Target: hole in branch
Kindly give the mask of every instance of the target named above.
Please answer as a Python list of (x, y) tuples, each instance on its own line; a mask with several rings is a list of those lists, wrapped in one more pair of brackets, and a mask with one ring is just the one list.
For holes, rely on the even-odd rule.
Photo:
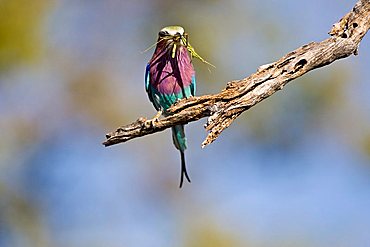
[(358, 26), (358, 24), (356, 22), (352, 24), (353, 26), (353, 28), (357, 28)]
[(299, 70), (304, 67), (307, 63), (307, 60), (306, 59), (302, 59), (298, 61), (295, 65), (295, 71)]

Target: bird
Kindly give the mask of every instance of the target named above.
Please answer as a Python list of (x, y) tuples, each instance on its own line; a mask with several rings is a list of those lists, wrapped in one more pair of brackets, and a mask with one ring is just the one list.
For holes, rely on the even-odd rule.
[[(157, 120), (161, 115), (168, 116), (167, 109), (179, 100), (184, 98), (188, 98), (195, 95), (196, 87), (195, 71), (192, 62), (192, 57), (194, 56), (199, 58), (203, 61), (190, 45), (188, 41), (188, 35), (182, 26), (168, 26), (163, 28), (159, 31), (155, 49), (153, 55), (147, 65), (145, 75), (145, 88), (149, 98), (154, 107), (158, 111), (153, 121)], [(180, 188), (183, 186), (184, 176), (190, 184), (191, 181), (186, 168), (185, 155), (185, 151), (187, 148), (187, 141), (185, 134), (184, 125), (177, 125), (172, 128), (172, 137), (174, 146), (180, 151), (181, 165)]]

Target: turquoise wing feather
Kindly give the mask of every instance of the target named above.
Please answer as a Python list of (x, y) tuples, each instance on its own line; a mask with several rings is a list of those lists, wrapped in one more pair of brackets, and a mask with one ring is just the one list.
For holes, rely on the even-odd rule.
[(145, 88), (148, 93), (149, 88), (150, 74), (149, 75), (150, 69), (150, 64), (148, 63), (146, 67), (145, 76)]
[(151, 86), (150, 85), (150, 64), (148, 63), (146, 67), (145, 78), (145, 88), (148, 95), (149, 99), (156, 109), (157, 110), (159, 110), (158, 104), (154, 101), (153, 94), (153, 90)]
[(190, 86), (191, 94), (193, 97), (195, 95), (196, 87), (196, 79), (194, 74), (192, 77), (192, 82)]

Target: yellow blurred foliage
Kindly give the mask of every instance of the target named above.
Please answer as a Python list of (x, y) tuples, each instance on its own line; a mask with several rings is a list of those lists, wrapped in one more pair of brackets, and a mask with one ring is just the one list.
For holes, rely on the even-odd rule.
[(16, 246), (22, 246), (22, 241), (26, 241), (28, 245), (27, 246), (33, 247), (37, 247), (52, 246), (46, 229), (41, 218), (40, 213), (37, 209), (36, 205), (32, 204), (25, 196), (20, 193), (10, 190), (8, 190), (6, 186), (0, 182), (0, 197), (5, 204), (0, 205), (2, 206), (0, 213), (0, 222), (7, 228), (17, 236), (18, 235), (22, 236), (22, 238), (14, 239), (12, 243)]
[[(227, 247), (231, 246), (235, 247), (240, 246), (239, 239), (235, 236), (228, 229), (224, 229), (216, 224), (213, 223), (212, 220), (207, 220), (204, 222), (199, 224), (195, 224), (190, 230), (189, 234), (187, 238), (187, 242), (186, 246), (191, 247)], [(243, 246), (248, 246), (245, 242)]]
[(1, 0), (0, 3), (0, 71), (4, 70), (19, 62), (32, 61), (36, 58), (39, 53), (42, 42), (41, 34), (42, 32), (41, 24), (46, 12), (48, 6), (50, 6), (51, 1), (47, 0), (28, 1), (26, 0)]
[(109, 80), (109, 76), (102, 69), (96, 68), (92, 68), (86, 71), (78, 73), (68, 72), (72, 75), (69, 81), (69, 95), (70, 97), (69, 102), (71, 105), (71, 111), (78, 115), (83, 114), (93, 118), (101, 124), (108, 126), (114, 123), (119, 123), (125, 120), (126, 116), (123, 109), (128, 106), (123, 105), (113, 92), (111, 91), (107, 82)]
[(362, 143), (362, 148), (365, 154), (370, 158), (370, 131), (368, 134), (367, 132), (364, 136), (361, 145)]

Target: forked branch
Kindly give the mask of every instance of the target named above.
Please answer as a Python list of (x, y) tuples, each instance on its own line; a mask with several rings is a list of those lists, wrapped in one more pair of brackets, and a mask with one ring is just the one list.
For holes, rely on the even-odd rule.
[(338, 23), (334, 24), (329, 33), (332, 36), (320, 42), (312, 42), (302, 46), (284, 56), (276, 62), (260, 66), (256, 72), (248, 77), (237, 81), (232, 81), (228, 82), (226, 88), (217, 94), (193, 97), (179, 101), (168, 110), (172, 115), (168, 116), (157, 121), (149, 120), (142, 117), (136, 121), (128, 125), (120, 127), (116, 130), (110, 133), (106, 134), (106, 139), (103, 145), (109, 146), (130, 140), (139, 137), (161, 131), (176, 125), (183, 124), (198, 120), (207, 116), (208, 118), (205, 128), (209, 133), (202, 145), (203, 147), (211, 143), (242, 113), (284, 87), (289, 81), (293, 80), (314, 69), (325, 66), (339, 59), (358, 54), (358, 47), (362, 39), (370, 27), (370, 0), (359, 0), (351, 11), (344, 16)]

